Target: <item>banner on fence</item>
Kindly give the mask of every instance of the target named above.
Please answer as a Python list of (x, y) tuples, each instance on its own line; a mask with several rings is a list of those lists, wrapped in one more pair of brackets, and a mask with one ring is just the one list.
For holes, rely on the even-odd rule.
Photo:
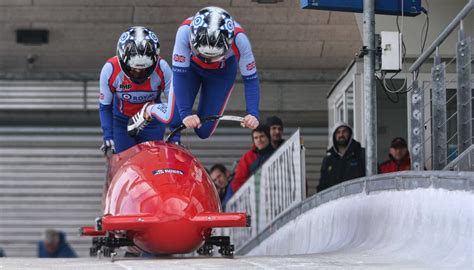
[(303, 200), (304, 194), (303, 195), (304, 181), (302, 171), (303, 162), (300, 139), (300, 133), (298, 129), (263, 165), (261, 169), (259, 203), (259, 223), (258, 230), (262, 231), (276, 218), (286, 210), (290, 208), (294, 205)]
[(305, 187), (304, 183), (305, 179), (304, 172), (304, 152), (301, 146), (300, 139), (300, 131), (297, 130), (263, 165), (254, 175), (249, 178), (246, 182), (233, 196), (226, 204), (226, 212), (245, 212), (251, 216), (252, 220), (250, 228), (223, 228), (216, 231), (218, 235), (229, 235), (233, 244), (237, 250), (254, 238), (272, 222), (276, 218), (290, 208), (303, 200)]
[(252, 175), (246, 182), (226, 204), (226, 212), (245, 212), (252, 217), (251, 223), (251, 227), (247, 228), (233, 228), (228, 231), (231, 238), (231, 242), (237, 247), (243, 246), (246, 242), (250, 240), (257, 235), (257, 212), (256, 189), (256, 176)]

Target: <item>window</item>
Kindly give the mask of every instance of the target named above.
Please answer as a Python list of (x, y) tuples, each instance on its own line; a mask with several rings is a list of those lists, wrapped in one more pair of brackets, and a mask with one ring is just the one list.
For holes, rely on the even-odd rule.
[(344, 122), (344, 100), (342, 97), (336, 104), (336, 122)]
[(354, 121), (354, 98), (353, 85), (351, 84), (342, 95), (336, 103), (335, 110), (335, 118), (336, 122), (344, 122), (348, 124), (352, 127), (353, 127)]
[(353, 85), (351, 84), (346, 90), (345, 97), (346, 111), (347, 113), (345, 118), (345, 122), (349, 124), (352, 127), (354, 127), (354, 96)]

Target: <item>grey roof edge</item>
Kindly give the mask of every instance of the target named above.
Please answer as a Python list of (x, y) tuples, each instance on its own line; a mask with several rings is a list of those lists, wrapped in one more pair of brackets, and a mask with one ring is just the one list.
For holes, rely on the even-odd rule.
[(355, 64), (357, 62), (357, 58), (353, 58), (351, 62), (349, 64), (344, 70), (341, 74), (336, 80), (333, 84), (328, 92), (327, 91), (326, 98), (328, 98), (341, 81), (342, 81), (351, 69)]

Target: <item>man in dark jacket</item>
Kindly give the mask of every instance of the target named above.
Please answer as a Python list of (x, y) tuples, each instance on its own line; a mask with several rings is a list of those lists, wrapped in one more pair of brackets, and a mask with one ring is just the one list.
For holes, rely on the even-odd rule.
[(266, 121), (266, 125), (270, 128), (270, 133), (272, 147), (276, 150), (286, 141), (283, 139), (283, 123), (281, 119), (279, 117), (275, 116), (270, 116), (272, 117), (268, 117)]
[(361, 147), (360, 143), (353, 139), (353, 132), (351, 127), (347, 124), (342, 123), (335, 126), (334, 132), (332, 134), (332, 140), (333, 146), (327, 151), (327, 155), (323, 160), (321, 170), (321, 176), (318, 188), (318, 192), (338, 184), (342, 182), (356, 178), (365, 176), (365, 150)]
[(405, 140), (401, 137), (397, 137), (392, 140), (391, 145), (389, 151), (389, 160), (386, 161), (380, 164), (378, 169), (379, 173), (387, 173), (399, 171), (410, 170), (411, 168), (411, 162), (407, 144)]
[(38, 258), (73, 258), (77, 257), (77, 256), (73, 249), (69, 245), (66, 241), (65, 233), (59, 231), (53, 230), (46, 230), (45, 235), (45, 239), (38, 242)]
[(230, 176), (230, 172), (223, 164), (219, 163), (218, 164), (214, 164), (211, 168), (209, 174), (218, 192), (221, 202), (223, 201), (226, 191), (228, 187), (228, 183)]

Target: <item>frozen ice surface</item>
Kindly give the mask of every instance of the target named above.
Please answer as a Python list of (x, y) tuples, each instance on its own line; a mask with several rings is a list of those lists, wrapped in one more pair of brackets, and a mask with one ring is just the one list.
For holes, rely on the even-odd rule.
[(113, 263), (108, 258), (52, 259), (20, 258), (0, 258), (0, 269), (59, 269), (85, 269), (89, 270), (128, 269), (311, 269), (319, 268), (328, 269), (437, 269), (447, 267), (461, 269), (473, 269), (473, 247), (474, 193), (464, 191), (451, 191), (430, 188), (401, 191), (385, 191), (368, 194), (360, 194), (342, 198), (327, 203), (308, 211), (287, 224), (263, 242), (246, 256), (238, 256), (232, 259), (218, 257), (210, 258), (171, 257), (149, 258), (120, 258)]
[(351, 261), (360, 263), (398, 265), (402, 267), (416, 266), (473, 268), (473, 247), (474, 193), (464, 191), (452, 191), (430, 188), (399, 191), (387, 191), (368, 194), (359, 194), (332, 201), (310, 210), (290, 222), (268, 238), (248, 254), (254, 256), (300, 254), (327, 254), (341, 258), (341, 263)]

